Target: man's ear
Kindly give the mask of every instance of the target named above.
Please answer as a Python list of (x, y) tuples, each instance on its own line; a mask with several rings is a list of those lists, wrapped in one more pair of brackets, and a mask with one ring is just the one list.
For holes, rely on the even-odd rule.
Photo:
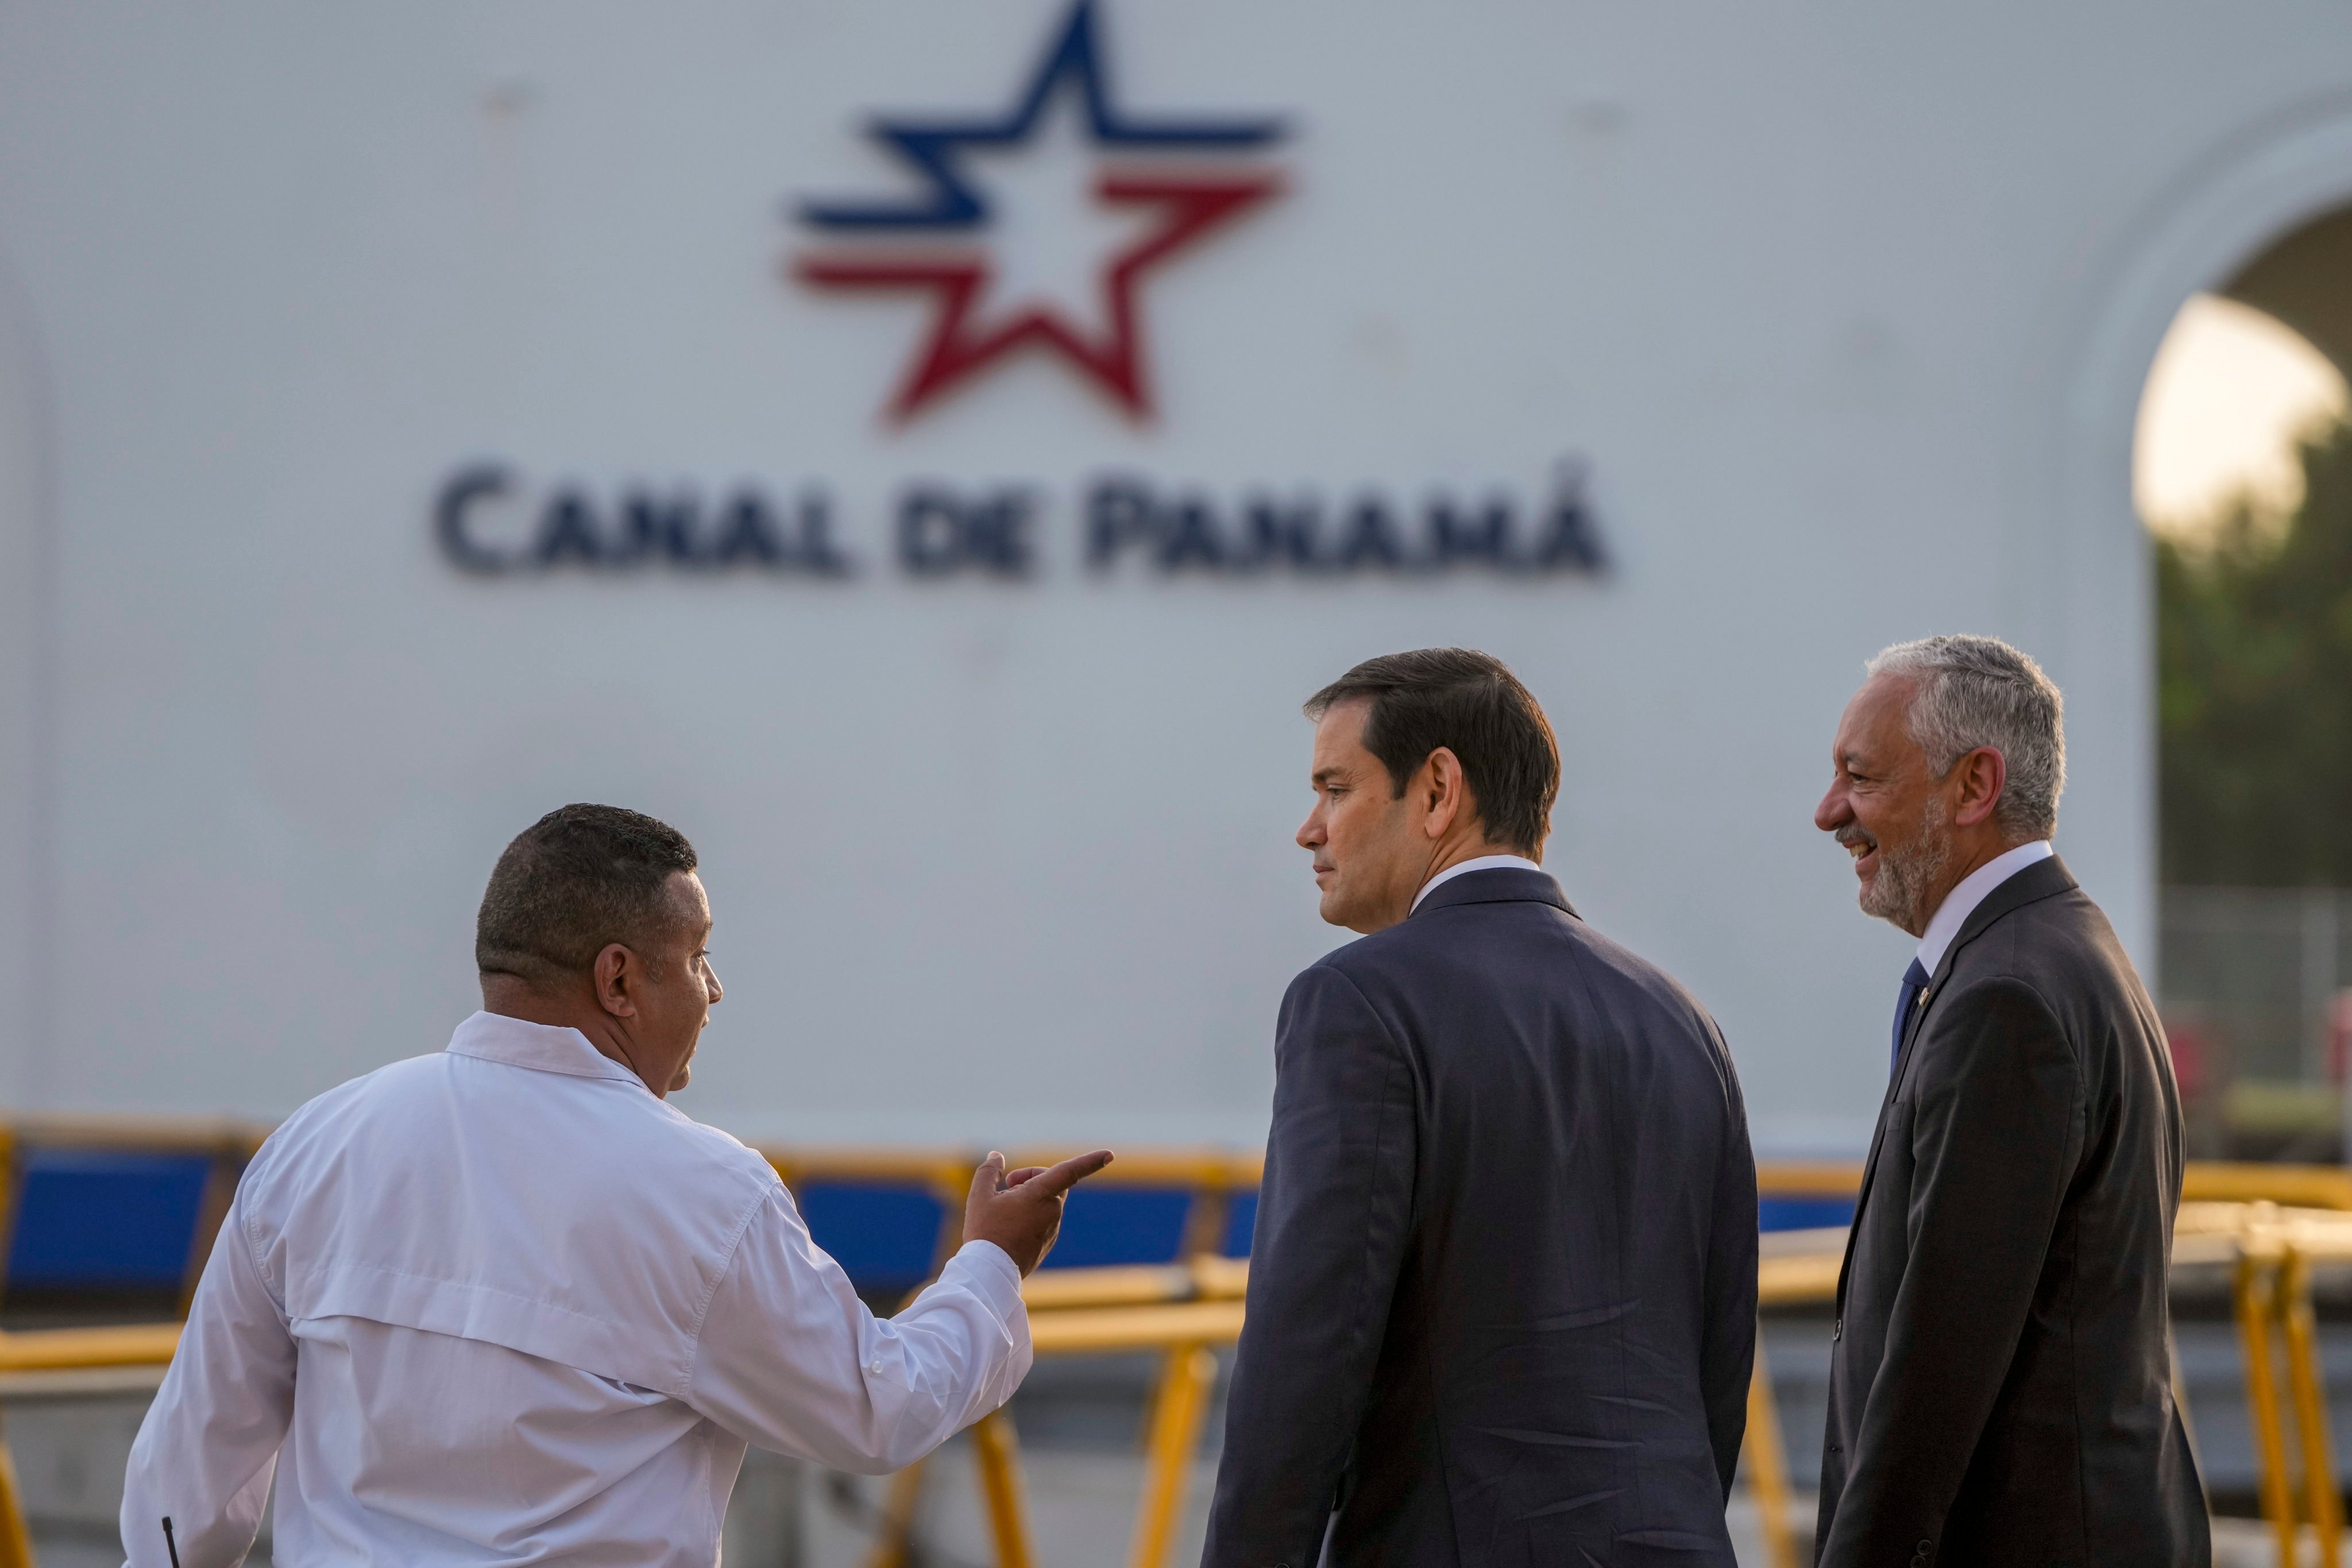
[(1432, 752), (1423, 766), (1425, 777), (1424, 798), (1428, 803), (1423, 832), (1433, 840), (1450, 830), (1470, 806), (1465, 773), (1457, 756), (1448, 748), (1441, 747)]
[(597, 1002), (610, 1015), (625, 1017), (636, 1016), (634, 998), (639, 966), (633, 952), (623, 943), (609, 943), (598, 953), (592, 973)]
[(1957, 826), (1972, 827), (1989, 819), (1996, 810), (2005, 784), (2005, 759), (2000, 750), (1981, 746), (1959, 758), (1953, 765), (1959, 774), (1959, 790), (1954, 805), (1952, 820)]

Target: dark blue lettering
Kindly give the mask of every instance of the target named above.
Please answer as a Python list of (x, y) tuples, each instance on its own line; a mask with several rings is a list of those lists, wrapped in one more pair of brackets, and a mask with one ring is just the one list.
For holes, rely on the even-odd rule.
[(1553, 500), (1535, 551), (1535, 565), (1538, 570), (1580, 572), (1597, 575), (1606, 571), (1609, 562), (1582, 492), (1583, 468), (1577, 464), (1563, 464)]
[(444, 485), (435, 506), (436, 533), (444, 552), (453, 564), (467, 572), (487, 575), (512, 571), (516, 563), (509, 554), (489, 549), (472, 538), (467, 530), (468, 512), (475, 502), (506, 494), (511, 488), (511, 478), (504, 468), (494, 465), (480, 465), (459, 471)]
[(1024, 490), (1006, 489), (966, 509), (963, 518), (964, 549), (970, 562), (995, 575), (1016, 579), (1028, 577), (1034, 563), (1029, 527), (1034, 512), (1034, 499)]
[(1034, 498), (1022, 489), (1003, 489), (969, 502), (942, 489), (928, 488), (909, 492), (902, 500), (897, 525), (901, 563), (912, 575), (941, 576), (970, 570), (1012, 579), (1028, 577), (1035, 563), (1030, 528), (1034, 508)]
[(596, 565), (604, 554), (596, 531), (593, 514), (585, 498), (568, 489), (553, 495), (544, 512), (533, 554), (541, 565), (551, 569), (572, 560), (586, 565)]
[(961, 565), (963, 555), (963, 529), (960, 508), (952, 496), (940, 490), (926, 489), (910, 491), (901, 500), (897, 524), (898, 551), (902, 566), (912, 575), (930, 577), (950, 574)]
[(753, 485), (738, 489), (722, 511), (707, 518), (691, 490), (635, 485), (611, 499), (609, 514), (579, 485), (562, 485), (532, 502), (533, 519), (528, 545), (503, 549), (484, 524), (490, 502), (515, 494), (520, 483), (509, 468), (488, 462), (462, 469), (445, 481), (435, 500), (434, 528), (441, 550), (453, 565), (472, 574), (493, 574), (572, 565), (627, 570), (664, 562), (675, 569), (724, 569), (740, 566), (831, 578), (852, 576), (856, 563), (833, 538), (830, 502), (823, 489), (813, 487), (800, 497), (795, 516), (786, 517)]
[(798, 504), (799, 531), (799, 558), (803, 568), (812, 574), (840, 579), (853, 574), (853, 564), (830, 537), (831, 510), (829, 498), (822, 492), (813, 490), (803, 494)]
[(788, 565), (782, 540), (773, 513), (761, 494), (748, 489), (738, 493), (724, 511), (709, 557), (710, 563), (722, 568), (748, 563), (773, 570)]
[(1156, 563), (1162, 572), (1174, 573), (1192, 565), (1214, 572), (1225, 566), (1225, 552), (1206, 500), (1189, 495), (1177, 501), (1164, 515), (1164, 529)]
[(1135, 479), (1111, 479), (1098, 481), (1091, 489), (1087, 505), (1087, 565), (1097, 573), (1109, 570), (1121, 552), (1132, 545), (1149, 542), (1158, 531), (1153, 499), (1148, 486)]
[(691, 494), (664, 498), (642, 491), (630, 493), (624, 499), (622, 537), (613, 555), (615, 563), (635, 562), (654, 556), (664, 556), (676, 564), (688, 565), (699, 563), (696, 538), (698, 507)]
[(1231, 563), (1234, 569), (1245, 571), (1285, 563), (1302, 572), (1323, 572), (1333, 564), (1319, 553), (1320, 502), (1310, 497), (1286, 504), (1270, 497), (1253, 496), (1244, 502), (1244, 541), (1233, 554)]
[(1386, 502), (1377, 497), (1365, 497), (1352, 510), (1338, 553), (1338, 563), (1343, 569), (1351, 570), (1369, 565), (1393, 572), (1404, 564), (1403, 552)]
[(1472, 514), (1443, 498), (1431, 501), (1427, 513), (1430, 549), (1428, 565), (1442, 571), (1464, 562), (1483, 562), (1501, 572), (1523, 571), (1526, 563), (1514, 550), (1514, 510), (1507, 500), (1490, 500), (1482, 510)]

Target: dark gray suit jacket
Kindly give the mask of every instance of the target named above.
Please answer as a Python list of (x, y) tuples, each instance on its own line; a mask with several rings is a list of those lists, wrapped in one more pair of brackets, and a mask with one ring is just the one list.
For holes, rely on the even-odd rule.
[(1336, 951), (1296, 978), (1280, 1011), (1274, 1114), (1247, 1300), (1204, 1563), (1213, 1568), (1312, 1568), (1328, 1533), (1329, 1563), (1528, 1567), (1733, 1563), (1722, 1512), (1742, 1433), (1756, 1324), (1756, 1183), (1738, 1084), (1721, 1037), (1703, 1009), (1670, 978), (1585, 926), (1547, 874), (1500, 868), (1463, 874), (1433, 889), (1406, 921)]
[(2154, 1007), (2103, 914), (2056, 858), (2031, 865), (1994, 889), (1967, 920), (1913, 1013), (1873, 1144), (1843, 1274), (1832, 1352), (1817, 1555), (1823, 1565), (2158, 1568), (2210, 1562), (2203, 1496), (2170, 1392), (2167, 1274), (2182, 1164), (2180, 1114), (2166, 1041)]

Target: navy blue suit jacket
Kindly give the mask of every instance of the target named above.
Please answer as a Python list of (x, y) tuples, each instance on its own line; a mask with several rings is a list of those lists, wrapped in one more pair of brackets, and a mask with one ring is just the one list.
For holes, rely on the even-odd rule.
[(1666, 975), (1588, 928), (1547, 874), (1500, 868), (1463, 874), (1433, 889), (1406, 921), (1335, 951), (1296, 978), (1280, 1010), (1275, 1105), (1247, 1300), (1205, 1561), (1209, 1568), (1311, 1568), (1324, 1550), (1333, 1564), (1731, 1565), (1722, 1512), (1743, 1429), (1756, 1328), (1756, 1183), (1739, 1088), (1720, 1034), (1698, 1004)]

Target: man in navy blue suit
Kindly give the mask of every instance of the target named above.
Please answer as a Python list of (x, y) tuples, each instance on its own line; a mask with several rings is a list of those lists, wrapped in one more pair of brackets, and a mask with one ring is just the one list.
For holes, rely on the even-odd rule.
[(1756, 1330), (1756, 1184), (1739, 1088), (1721, 1035), (1699, 1005), (1667, 976), (1585, 925), (1539, 863), (1560, 775), (1557, 746), (1540, 708), (1500, 660), (1462, 649), (1428, 649), (1368, 660), (1312, 698), (1314, 805), (1297, 839), (1312, 856), (1324, 920), (1364, 934), (1300, 973), (1280, 1009), (1274, 1111), (1247, 1300), (1205, 1559), (1208, 1568), (1310, 1568), (1311, 1564), (1732, 1565), (1722, 1510), (1741, 1440)]

